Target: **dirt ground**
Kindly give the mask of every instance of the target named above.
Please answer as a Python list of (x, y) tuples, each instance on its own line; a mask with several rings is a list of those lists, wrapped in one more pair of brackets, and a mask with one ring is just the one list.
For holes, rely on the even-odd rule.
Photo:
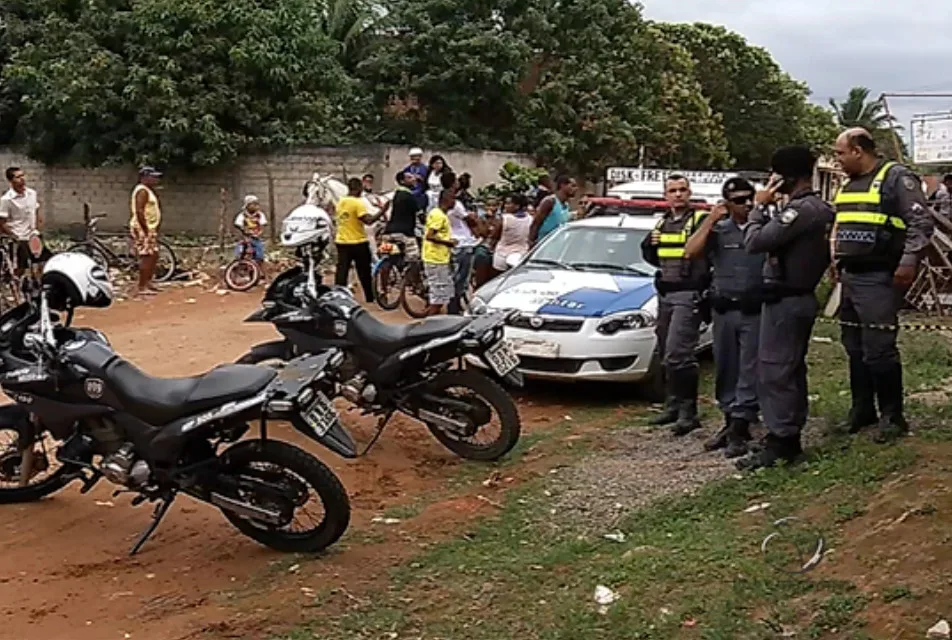
[[(396, 418), (367, 458), (347, 462), (280, 427), (272, 433), (315, 452), (339, 474), (352, 500), (352, 527), (332, 553), (315, 560), (299, 560), (274, 553), (239, 535), (214, 508), (181, 498), (137, 557), (129, 558), (126, 552), (151, 518), (151, 506), (130, 507), (130, 494), (113, 497), (111, 484), (103, 480), (89, 495), (79, 495), (77, 484), (40, 503), (4, 507), (0, 512), (0, 545), (7, 549), (0, 560), (0, 639), (21, 640), (190, 639), (265, 636), (267, 627), (288, 625), (304, 615), (316, 592), (330, 590), (339, 597), (352, 598), (393, 564), (444, 532), (457, 529), (476, 514), (493, 510), (492, 499), (475, 495), (435, 501), (411, 525), (392, 532), (371, 520), (386, 510), (440, 490), (463, 463), (440, 446), (420, 424)], [(111, 308), (78, 314), (76, 325), (97, 327), (106, 333), (119, 353), (156, 376), (188, 376), (237, 358), (253, 344), (276, 336), (270, 325), (241, 323), (244, 317), (256, 308), (262, 292), (221, 295), (198, 286), (169, 290), (150, 301), (121, 301)], [(554, 423), (584, 400), (570, 390), (568, 399), (553, 397), (519, 403), (525, 434)], [(352, 413), (343, 414), (344, 421), (361, 443), (371, 436), (371, 422)], [(383, 316), (394, 321), (402, 320), (396, 312)]]

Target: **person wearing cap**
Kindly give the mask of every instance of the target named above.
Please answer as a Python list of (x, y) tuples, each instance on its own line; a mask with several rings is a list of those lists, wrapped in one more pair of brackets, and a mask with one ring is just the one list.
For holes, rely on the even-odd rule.
[(10, 186), (9, 190), (0, 197), (0, 232), (15, 238), (15, 273), (19, 276), (29, 269), (36, 278), (42, 273), (42, 267), (52, 254), (42, 241), (39, 230), (42, 226), (42, 218), (39, 212), (40, 206), (35, 190), (27, 186), (24, 171), (19, 167), (8, 167), (5, 172), (5, 176)]
[(750, 439), (749, 425), (757, 420), (759, 409), (756, 390), (763, 281), (762, 275), (764, 255), (747, 253), (744, 244), (744, 232), (755, 193), (755, 187), (743, 177), (732, 177), (722, 187), (723, 201), (716, 205), (685, 245), (685, 256), (690, 259), (705, 253), (712, 266), (712, 287), (710, 293), (713, 328), (713, 348), (715, 367), (715, 395), (725, 419), (724, 425), (715, 436), (705, 443), (706, 450), (724, 449), (726, 458), (737, 458), (747, 453), (747, 443)]
[[(247, 194), (244, 199), (244, 207), (237, 215), (234, 221), (234, 225), (251, 246), (253, 253), (253, 259), (263, 267), (264, 257), (264, 243), (261, 236), (267, 223), (267, 216), (261, 209), (258, 197), (252, 194)], [(243, 248), (240, 242), (236, 247), (236, 257), (241, 257)]]
[(427, 179), (429, 171), (428, 165), (423, 162), (423, 150), (418, 147), (410, 148), (409, 155), (409, 164), (399, 174), (411, 173), (416, 177), (416, 181), (411, 185), (411, 192), (414, 197), (419, 209), (423, 212), (427, 207), (428, 202), (427, 187)]
[[(809, 414), (806, 358), (818, 307), (814, 291), (830, 264), (829, 235), (834, 219), (833, 209), (812, 186), (816, 157), (807, 147), (791, 146), (778, 149), (772, 156), (771, 165), (774, 174), (765, 189), (755, 194), (755, 204), (744, 232), (745, 247), (749, 253), (764, 255), (764, 301), (761, 312), (759, 351), (759, 402), (768, 434), (762, 446), (737, 462), (738, 468), (748, 470), (773, 466), (781, 461), (796, 462), (802, 454), (801, 433)], [(768, 218), (767, 207), (782, 197), (789, 196), (777, 214)]]
[(855, 433), (867, 427), (876, 426), (875, 441), (886, 442), (906, 433), (908, 426), (904, 417), (902, 367), (897, 342), (897, 322), (904, 295), (915, 279), (920, 258), (930, 243), (934, 224), (917, 176), (908, 168), (878, 156), (873, 136), (863, 128), (854, 128), (841, 133), (834, 146), (837, 160), (848, 178), (834, 198), (836, 221), (832, 247), (835, 269), (842, 286), (840, 317), (843, 322), (841, 340), (848, 355), (852, 403), (848, 423), (849, 432)]
[(137, 297), (154, 295), (157, 291), (152, 282), (158, 258), (158, 233), (161, 222), (161, 208), (159, 199), (154, 188), (162, 177), (162, 173), (153, 167), (144, 165), (139, 172), (139, 181), (132, 191), (130, 204), (131, 214), (129, 226), (136, 253), (139, 259), (139, 273)]
[(669, 208), (641, 243), (641, 249), (644, 260), (658, 269), (655, 276), (655, 288), (658, 293), (657, 323), (655, 328), (657, 355), (660, 359), (666, 388), (666, 399), (664, 411), (649, 422), (655, 425), (674, 424), (672, 432), (675, 436), (684, 436), (700, 427), (697, 404), (699, 373), (697, 354), (702, 316), (703, 294), (710, 286), (710, 267), (704, 251), (689, 259), (685, 252), (686, 243), (703, 222), (708, 212), (694, 209), (690, 200), (691, 192), (689, 179), (682, 174), (669, 174), (664, 181), (664, 192)]

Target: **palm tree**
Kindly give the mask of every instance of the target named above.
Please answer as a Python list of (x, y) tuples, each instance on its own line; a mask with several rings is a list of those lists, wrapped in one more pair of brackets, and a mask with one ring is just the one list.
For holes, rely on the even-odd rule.
[(841, 103), (837, 103), (833, 98), (828, 101), (834, 112), (841, 128), (862, 127), (871, 132), (880, 129), (897, 128), (895, 118), (886, 112), (885, 105), (882, 99), (869, 100), (870, 89), (864, 87), (853, 87), (849, 92), (847, 99)]
[(321, 29), (329, 38), (338, 44), (338, 59), (348, 71), (353, 71), (363, 58), (381, 14), (380, 5), (372, 0), (323, 0), (316, 4), (318, 19)]
[(902, 161), (907, 154), (906, 144), (898, 132), (902, 130), (895, 117), (888, 113), (883, 99), (869, 100), (870, 90), (865, 87), (852, 87), (849, 92), (847, 99), (839, 104), (832, 98), (828, 101), (833, 110), (840, 128), (863, 127), (872, 134), (877, 146), (886, 157), (895, 160)]

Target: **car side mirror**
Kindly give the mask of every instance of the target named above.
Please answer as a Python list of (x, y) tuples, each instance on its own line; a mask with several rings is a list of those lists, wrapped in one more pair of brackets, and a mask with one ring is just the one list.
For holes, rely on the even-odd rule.
[(517, 267), (521, 263), (524, 256), (520, 253), (514, 253), (507, 256), (505, 262), (506, 266), (510, 269)]

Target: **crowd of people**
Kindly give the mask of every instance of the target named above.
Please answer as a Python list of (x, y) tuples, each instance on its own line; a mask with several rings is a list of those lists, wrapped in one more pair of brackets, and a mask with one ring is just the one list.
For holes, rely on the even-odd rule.
[[(812, 187), (816, 157), (805, 147), (780, 148), (772, 158), (773, 177), (762, 191), (739, 177), (727, 181), (723, 189), (724, 200), (708, 214), (691, 206), (689, 181), (681, 175), (668, 175), (664, 191), (670, 207), (641, 245), (644, 259), (657, 267), (656, 286), (659, 295), (657, 337), (667, 391), (666, 407), (652, 422), (672, 426), (674, 436), (682, 436), (700, 427), (697, 408), (698, 380), (697, 350), (701, 323), (709, 314), (713, 323), (716, 397), (726, 422), (706, 446), (710, 450), (722, 449), (742, 470), (772, 466), (781, 461), (796, 462), (802, 454), (801, 433), (808, 419), (807, 355), (818, 307), (815, 290), (827, 271), (841, 283), (842, 341), (848, 357), (852, 406), (846, 427), (851, 434), (874, 427), (876, 442), (888, 442), (909, 430), (903, 411), (902, 367), (897, 342), (898, 312), (932, 234), (933, 221), (918, 177), (908, 168), (880, 157), (870, 132), (856, 128), (839, 135), (834, 147), (837, 160), (847, 178), (830, 205)], [(762, 442), (752, 444), (750, 426), (760, 412), (768, 434)]]
[(425, 163), (422, 149), (414, 148), (409, 151), (409, 163), (395, 176), (396, 190), (391, 201), (383, 202), (375, 216), (369, 214), (373, 200), (373, 175), (348, 181), (348, 195), (335, 206), (337, 259), (336, 284), (346, 286), (352, 266), (356, 272), (366, 300), (372, 303), (374, 296), (371, 269), (377, 239), (399, 245), (408, 259), (422, 259), (427, 281), (429, 314), (461, 314), (463, 296), (472, 281), (477, 287), (507, 270), (509, 256), (524, 254), (537, 242), (572, 218), (570, 201), (576, 194), (576, 181), (569, 176), (543, 176), (530, 194), (515, 192), (480, 203), (472, 192), (472, 179), (469, 173), (457, 174), (441, 155), (434, 155)]

